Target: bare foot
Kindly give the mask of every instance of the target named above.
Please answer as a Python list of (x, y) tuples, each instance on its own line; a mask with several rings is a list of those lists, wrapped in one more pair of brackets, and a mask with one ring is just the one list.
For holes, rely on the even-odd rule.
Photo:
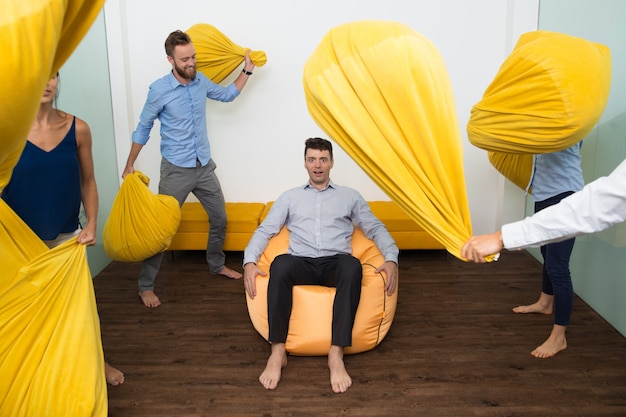
[(534, 313), (544, 314), (548, 315), (553, 313), (554, 297), (553, 295), (549, 295), (541, 291), (538, 301), (530, 305), (526, 305), (518, 306), (512, 309), (514, 313), (523, 313), (521, 314)]
[(352, 380), (345, 368), (343, 357), (343, 348), (338, 346), (332, 345), (329, 352), (328, 359), (328, 365), (330, 372), (330, 381), (333, 392), (338, 393), (345, 393), (352, 384)]
[(541, 304), (537, 302), (530, 305), (523, 305), (512, 308), (512, 312), (525, 314), (532, 313), (538, 313), (547, 315), (552, 314), (553, 311), (551, 306), (546, 306)]
[(281, 378), (282, 369), (287, 365), (287, 357), (284, 344), (280, 343), (276, 344), (272, 344), (272, 350), (265, 369), (259, 377), (259, 381), (264, 388), (270, 390), (276, 389)]
[(140, 292), (139, 291), (139, 295), (143, 303), (146, 307), (150, 307), (154, 308), (160, 306), (161, 304), (160, 300), (154, 292), (153, 290), (148, 290)]
[(117, 369), (111, 366), (105, 361), (105, 374), (107, 383), (113, 386), (117, 386), (124, 383), (124, 374)]
[(242, 274), (225, 266), (217, 274), (222, 275), (232, 279), (240, 279), (242, 278)]
[(531, 355), (537, 358), (547, 358), (554, 357), (558, 353), (566, 349), (567, 347), (567, 343), (565, 335), (566, 326), (561, 326), (555, 324), (551, 333), (544, 343), (531, 352)]

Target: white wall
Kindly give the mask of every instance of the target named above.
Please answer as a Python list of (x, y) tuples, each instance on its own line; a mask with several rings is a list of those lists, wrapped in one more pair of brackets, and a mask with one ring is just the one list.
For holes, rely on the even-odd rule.
[[(187, 0), (178, 4), (163, 0), (108, 0), (105, 4), (105, 12), (119, 171), (123, 169), (130, 145), (130, 134), (134, 130), (150, 83), (170, 70), (163, 48), (165, 37), (175, 29), (185, 30), (196, 23), (211, 23), (238, 45), (266, 52), (268, 59), (267, 65), (256, 69), (239, 99), (231, 103), (208, 102), (208, 128), (213, 157), (218, 166), (218, 173), (227, 201), (272, 201), (283, 191), (307, 181), (302, 155), (304, 139), (314, 136), (325, 136), (308, 114), (301, 81), (303, 65), (329, 29), (351, 21), (371, 19), (398, 21), (407, 25), (430, 39), (439, 49), (446, 63), (453, 88), (464, 142), (466, 181), (474, 232), (483, 233), (494, 231), (503, 222), (502, 203), (514, 200), (513, 206), (523, 207), (523, 199), (514, 187), (506, 186), (502, 177), (490, 166), (485, 152), (472, 146), (467, 140), (465, 130), (472, 105), (477, 102), (522, 33), (536, 29), (538, 0), (430, 0), (387, 0), (382, 2), (367, 0), (283, 0), (210, 2), (205, 0)], [(367, 200), (389, 199), (338, 146), (332, 176), (334, 182), (358, 188)], [(157, 190), (160, 157), (158, 124), (154, 126), (152, 136), (134, 166), (152, 178), (151, 189)], [(506, 216), (518, 218), (523, 214), (519, 212)]]

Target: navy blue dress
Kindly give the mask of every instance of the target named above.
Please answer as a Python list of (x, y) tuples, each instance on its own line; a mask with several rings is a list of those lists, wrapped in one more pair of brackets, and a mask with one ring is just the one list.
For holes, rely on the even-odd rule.
[(47, 152), (28, 141), (14, 169), (10, 180), (2, 193), (2, 198), (31, 229), (43, 240), (52, 240), (62, 233), (71, 233), (77, 229), (81, 202), (80, 173), (80, 167), (75, 129), (76, 120), (74, 116), (70, 129), (62, 141), (53, 149)]

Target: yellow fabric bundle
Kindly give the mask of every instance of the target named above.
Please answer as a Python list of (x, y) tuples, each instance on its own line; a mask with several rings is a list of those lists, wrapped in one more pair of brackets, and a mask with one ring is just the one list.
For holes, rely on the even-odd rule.
[(138, 262), (167, 249), (178, 228), (181, 217), (181, 210), (178, 202), (173, 196), (152, 193), (148, 187), (150, 179), (138, 170), (133, 173), (126, 176), (113, 203), (111, 211), (103, 230), (103, 242), (105, 251), (112, 260), (124, 262)]
[(5, 279), (0, 279), (0, 294), (1, 296), (11, 278), (18, 274), (21, 268), (29, 262), (34, 257), (46, 252), (48, 248), (44, 243), (17, 215), (6, 203), (3, 199), (0, 199), (0, 254), (2, 258), (2, 273), (3, 277), (10, 277)]
[[(70, 415), (75, 416), (107, 416), (106, 384), (98, 318), (90, 272), (86, 260), (85, 246), (71, 240), (51, 251), (4, 202), (0, 199), (0, 263), (3, 269), (0, 283), (0, 416)], [(21, 154), (31, 125), (40, 103), (44, 88), (82, 39), (102, 8), (104, 0), (32, 0), (3, 2), (0, 17), (0, 43), (3, 47), (3, 57), (0, 61), (0, 74), (11, 81), (0, 88), (0, 132), (0, 191), (5, 187)]]
[(523, 34), (511, 54), (505, 61), (480, 101), (473, 107), (467, 129), (469, 139), (475, 146), (490, 151), (489, 158), (497, 169), (520, 188), (525, 189), (532, 173), (532, 162), (528, 164), (528, 157), (520, 157), (524, 162), (509, 154), (541, 154), (563, 150), (582, 140), (591, 130), (601, 117), (608, 99), (611, 77), (611, 64), (610, 51), (606, 46), (564, 34), (540, 30)]
[(86, 258), (86, 247), (73, 239), (51, 250), (42, 242), (0, 198), (0, 263), (3, 268), (0, 291), (0, 416), (42, 416), (47, 415), (80, 416), (107, 416), (106, 384), (99, 323), (92, 280)]
[[(200, 23), (190, 27), (186, 32), (190, 37), (194, 45), (196, 52), (196, 63), (197, 69), (214, 82), (219, 83), (235, 70), (244, 60), (247, 49), (237, 45), (216, 28), (210, 24)], [(266, 54), (262, 51), (250, 51), (250, 57), (255, 66), (262, 67), (267, 61)]]
[(0, 60), (0, 72), (5, 80), (11, 79), (11, 82), (4, 82), (0, 94), (1, 111), (0, 128), (2, 135), (0, 142), (0, 191), (8, 184), (12, 170), (20, 156), (29, 130), (38, 108), (46, 84), (67, 59), (82, 39), (102, 8), (104, 0), (31, 0), (27, 1), (3, 1), (0, 16), (0, 44), (3, 50), (3, 56)]
[(467, 129), (470, 141), (478, 147), (492, 151), (512, 153), (548, 153), (563, 150), (582, 140), (598, 121), (605, 107), (609, 95), (611, 76), (610, 51), (606, 46), (564, 34), (546, 31), (534, 31), (522, 35), (512, 53), (505, 61), (479, 103), (473, 107)]
[(471, 224), (465, 186), (461, 139), (452, 90), (444, 62), (435, 46), (426, 38), (400, 23), (380, 21), (362, 21), (343, 25), (330, 30), (305, 64), (303, 82), (308, 109), (315, 122), (351, 156), (364, 171), (414, 220), (456, 256), (460, 258), (460, 248), (471, 235)]

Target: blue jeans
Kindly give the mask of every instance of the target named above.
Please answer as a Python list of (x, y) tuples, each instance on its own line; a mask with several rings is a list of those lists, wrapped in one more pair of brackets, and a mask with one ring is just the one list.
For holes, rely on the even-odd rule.
[[(569, 325), (574, 295), (569, 266), (570, 257), (575, 243), (575, 238), (566, 240), (541, 246), (540, 250), (544, 261), (543, 266), (542, 291), (543, 293), (554, 296), (554, 324), (565, 326)], [(569, 191), (542, 201), (535, 203), (535, 213), (558, 202), (574, 192)]]

